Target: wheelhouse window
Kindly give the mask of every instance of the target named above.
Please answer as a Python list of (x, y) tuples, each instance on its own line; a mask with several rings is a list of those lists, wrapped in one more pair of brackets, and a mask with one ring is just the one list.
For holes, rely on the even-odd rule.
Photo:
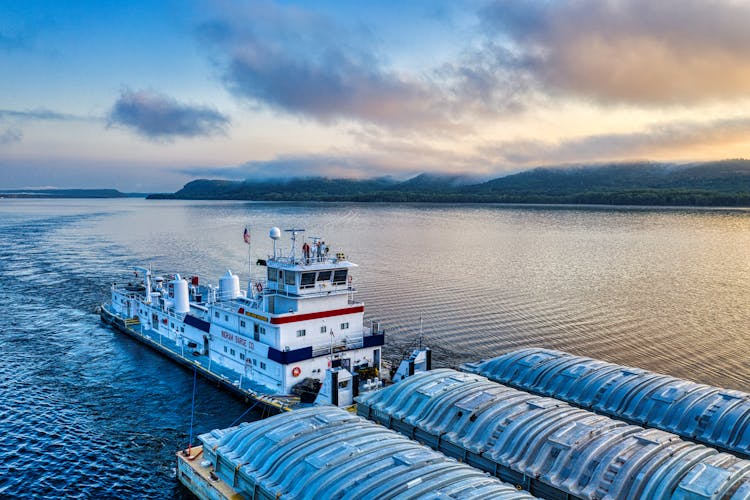
[(285, 284), (288, 285), (295, 285), (296, 281), (296, 273), (288, 271), (285, 274)]
[(315, 282), (316, 273), (312, 272), (305, 272), (301, 274), (301, 282), (300, 284), (301, 288), (309, 288), (314, 286)]
[(335, 270), (333, 274), (333, 283), (336, 284), (345, 284), (347, 279), (347, 270), (345, 269), (341, 269), (339, 270)]
[(328, 271), (322, 271), (318, 272), (317, 277), (317, 281), (330, 281), (332, 272), (330, 270)]
[(267, 271), (267, 278), (269, 282), (276, 282), (278, 274), (276, 269), (268, 268)]

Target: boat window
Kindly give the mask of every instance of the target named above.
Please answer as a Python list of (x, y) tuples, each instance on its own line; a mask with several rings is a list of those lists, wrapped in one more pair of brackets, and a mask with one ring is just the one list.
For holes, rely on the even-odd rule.
[(295, 285), (296, 275), (296, 273), (288, 271), (285, 274), (285, 284), (290, 285)]
[(341, 329), (348, 329), (349, 327), (349, 323), (347, 322), (343, 323), (341, 323), (340, 328)]
[(245, 360), (245, 355), (244, 353), (240, 353), (240, 358), (241, 360)]
[(268, 281), (271, 282), (276, 282), (277, 280), (277, 271), (276, 269), (268, 268), (267, 271)]
[(241, 320), (240, 322), (240, 326), (243, 327), (247, 326), (246, 325), (245, 321)]
[(347, 275), (347, 270), (345, 269), (341, 269), (339, 270), (335, 270), (333, 276), (333, 283), (336, 284), (344, 284), (346, 283)]
[(306, 288), (314, 286), (315, 280), (315, 276), (316, 276), (314, 272), (305, 272), (301, 274), (301, 286), (302, 288)]
[(322, 333), (326, 333), (327, 331), (327, 326), (324, 325), (320, 327), (320, 332)]
[(317, 281), (329, 281), (331, 277), (331, 271), (320, 271), (322, 272), (318, 272), (317, 279)]
[(235, 355), (235, 351), (234, 349), (230, 349), (230, 355), (234, 356)]
[(296, 331), (296, 336), (298, 337), (302, 337), (306, 335), (306, 331), (305, 329), (301, 329)]
[(264, 362), (260, 362), (260, 368), (265, 370), (266, 368), (266, 363)]

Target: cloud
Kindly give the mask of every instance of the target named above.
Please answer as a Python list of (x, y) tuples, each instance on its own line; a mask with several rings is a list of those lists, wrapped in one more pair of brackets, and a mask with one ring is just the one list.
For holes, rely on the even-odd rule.
[(45, 109), (27, 110), (23, 111), (4, 109), (0, 109), (0, 120), (5, 119), (14, 119), (23, 121), (28, 120), (66, 121), (82, 121), (97, 120), (97, 118), (87, 117), (69, 114), (61, 113)]
[(18, 142), (22, 141), (23, 134), (21, 130), (17, 128), (9, 128), (4, 131), (0, 133), (0, 146)]
[(562, 94), (609, 103), (623, 103), (650, 106), (696, 103), (745, 97), (750, 86), (750, 31), (746, 25), (750, 15), (750, 3), (729, 1), (707, 2), (700, 0), (609, 0), (581, 0), (573, 2), (525, 1), (502, 0), (493, 2), (480, 11), (482, 23), (490, 39), (515, 55), (513, 70), (534, 81), (539, 89), (551, 95)]
[(252, 179), (257, 180), (288, 178), (323, 177), (334, 178), (368, 178), (395, 173), (403, 175), (402, 171), (388, 166), (375, 163), (371, 160), (362, 156), (330, 155), (288, 155), (265, 161), (251, 161), (238, 166), (220, 167), (199, 167), (182, 169), (181, 173), (192, 176), (203, 177), (222, 178), (236, 180)]
[[(515, 111), (522, 108), (522, 101), (514, 98), (523, 83), (495, 60), (508, 58), (509, 54), (468, 49), (460, 62), (447, 62), (420, 72), (398, 69), (382, 57), (378, 42), (360, 25), (357, 30), (300, 7), (257, 2), (245, 7), (234, 6), (219, 13), (215, 19), (200, 26), (197, 31), (200, 39), (211, 51), (225, 87), (240, 100), (311, 119), (327, 124), (340, 121), (352, 121), (401, 131), (418, 130), (423, 133), (471, 132), (473, 126), (468, 119), (473, 112), (491, 113)], [(510, 86), (505, 81), (513, 76)]]
[(119, 125), (129, 128), (138, 134), (151, 140), (171, 140), (177, 137), (211, 136), (225, 133), (226, 129), (230, 122), (229, 118), (215, 109), (205, 106), (182, 104), (174, 99), (159, 93), (145, 90), (139, 91), (125, 90), (115, 103), (110, 112), (108, 118), (110, 125)]
[(450, 174), (487, 175), (493, 163), (475, 154), (463, 154), (448, 148), (440, 148), (428, 143), (413, 140), (392, 138), (390, 134), (358, 133), (357, 135), (363, 147), (354, 152), (337, 150), (322, 154), (281, 155), (269, 160), (257, 161), (249, 161), (241, 165), (222, 167), (198, 167), (183, 169), (179, 172), (189, 176), (219, 178), (235, 180), (319, 177), (338, 178), (370, 178), (388, 176), (400, 179), (405, 179), (424, 172)]
[(285, 112), (304, 116), (327, 123), (343, 119), (359, 120), (387, 126), (409, 126), (431, 120), (444, 121), (446, 117), (435, 101), (434, 91), (429, 82), (388, 68), (367, 41), (342, 26), (311, 12), (295, 7), (283, 7), (261, 2), (245, 9), (239, 9), (199, 28), (199, 35), (217, 50), (217, 58), (225, 85), (235, 97), (254, 103), (260, 103)]
[(699, 147), (746, 142), (750, 132), (750, 117), (745, 117), (722, 119), (710, 122), (672, 123), (652, 126), (641, 132), (600, 134), (553, 142), (530, 140), (506, 141), (484, 148), (483, 153), (490, 158), (512, 164), (528, 164), (604, 161), (644, 158), (662, 153), (669, 153), (674, 158), (679, 158), (686, 151), (694, 150)]

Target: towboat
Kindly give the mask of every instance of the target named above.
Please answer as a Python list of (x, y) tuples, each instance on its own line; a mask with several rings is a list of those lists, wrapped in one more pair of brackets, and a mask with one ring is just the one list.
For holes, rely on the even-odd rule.
[[(285, 229), (291, 241), (287, 251), (277, 248), (283, 231), (274, 226), (268, 234), (273, 242), (273, 254), (255, 263), (263, 270), (260, 277), (250, 279), (242, 290), (239, 276), (228, 270), (218, 281), (218, 286), (207, 283), (197, 275), (157, 274), (149, 267), (135, 267), (129, 282), (111, 285), (111, 301), (100, 308), (103, 321), (248, 399), (252, 399), (277, 412), (291, 409), (300, 404), (316, 403), (349, 406), (360, 392), (378, 389), (384, 382), (382, 351), (386, 336), (376, 320), (364, 325), (364, 304), (356, 299), (351, 273), (357, 266), (342, 252), (331, 253), (321, 237), (304, 238), (304, 229)], [(429, 351), (414, 354), (399, 371), (399, 378), (429, 365)]]

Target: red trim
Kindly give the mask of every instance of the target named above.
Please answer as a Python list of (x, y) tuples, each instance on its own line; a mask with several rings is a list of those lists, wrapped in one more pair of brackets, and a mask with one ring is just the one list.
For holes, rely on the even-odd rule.
[(364, 311), (364, 305), (334, 310), (311, 313), (291, 315), (292, 316), (278, 317), (274, 317), (270, 318), (270, 324), (281, 324), (297, 322), (315, 319), (362, 312)]

